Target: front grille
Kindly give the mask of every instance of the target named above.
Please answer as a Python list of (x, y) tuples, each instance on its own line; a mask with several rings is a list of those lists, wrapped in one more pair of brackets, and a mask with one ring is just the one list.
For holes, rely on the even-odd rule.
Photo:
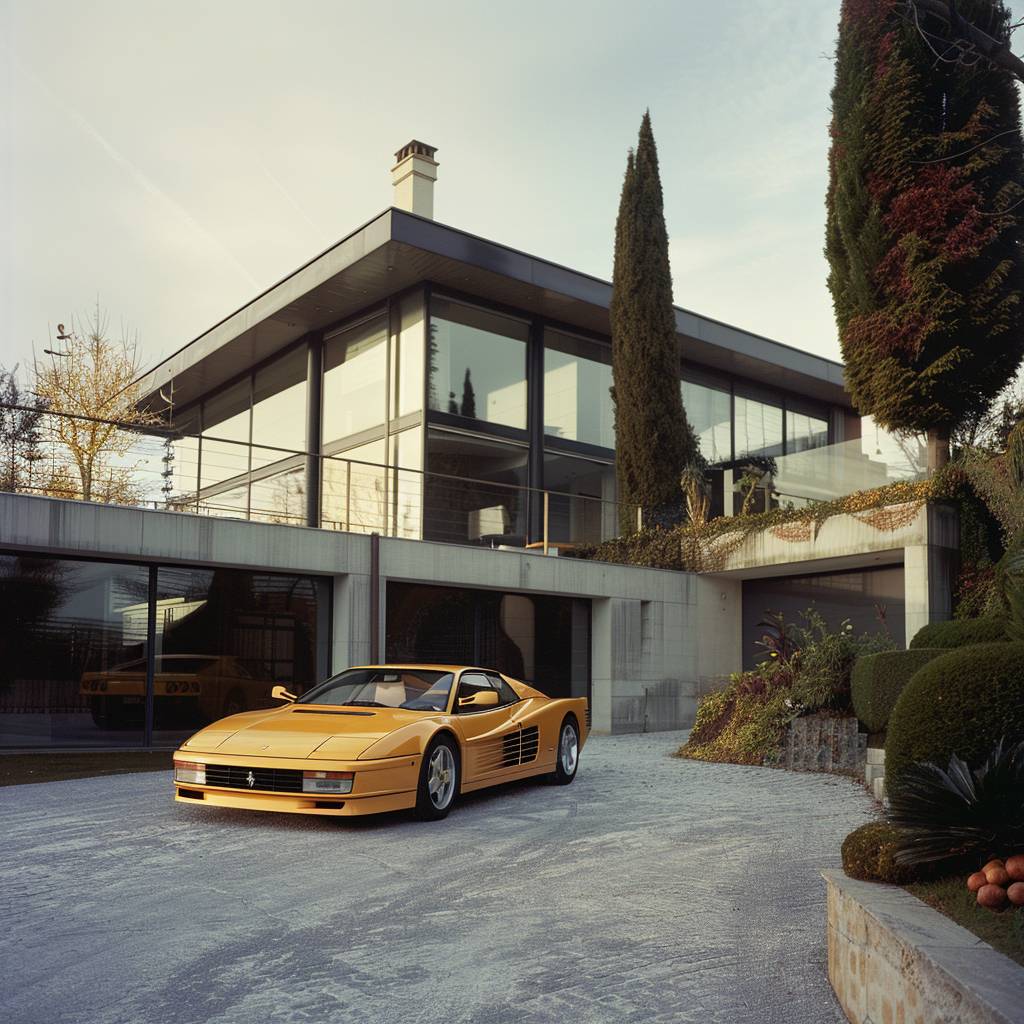
[[(206, 785), (213, 786), (249, 790), (295, 793), (302, 792), (303, 775), (302, 770), (210, 764), (206, 764)], [(250, 773), (252, 780), (250, 784)]]

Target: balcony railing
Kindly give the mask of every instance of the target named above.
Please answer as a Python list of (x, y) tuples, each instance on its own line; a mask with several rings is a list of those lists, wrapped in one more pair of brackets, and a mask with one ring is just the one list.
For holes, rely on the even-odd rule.
[[(199, 438), (156, 427), (121, 424), (127, 439), (119, 455), (108, 460), (92, 482), (93, 498), (116, 504), (286, 525), (309, 526), (307, 481), (310, 470), (316, 474), (319, 493), (315, 520), (322, 529), (497, 547), (556, 549), (598, 543), (618, 535), (623, 515), (630, 523), (642, 520), (635, 509), (590, 493), (533, 488), (500, 479), (505, 470), (497, 463), (490, 478), (430, 472), (401, 465), (370, 462), (338, 455), (324, 455), (210, 435)], [(914, 443), (883, 453), (864, 438), (778, 457), (753, 459), (760, 475), (750, 511), (789, 506), (800, 507), (901, 480), (922, 479), (925, 475), (923, 447)], [(42, 431), (45, 439), (35, 459), (23, 464), (17, 479), (0, 485), (6, 489), (69, 498), (82, 498), (80, 479), (73, 461), (50, 429)], [(727, 515), (739, 513), (743, 505), (743, 459), (729, 467), (709, 474), (719, 493), (711, 505)]]

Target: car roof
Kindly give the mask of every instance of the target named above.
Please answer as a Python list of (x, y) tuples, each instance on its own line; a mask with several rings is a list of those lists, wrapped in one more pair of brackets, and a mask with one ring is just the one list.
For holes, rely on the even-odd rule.
[(416, 670), (447, 671), (456, 672), (469, 670), (502, 674), (495, 670), (472, 665), (425, 663), (383, 663), (381, 664), (351, 666), (348, 670), (357, 669), (400, 670)]

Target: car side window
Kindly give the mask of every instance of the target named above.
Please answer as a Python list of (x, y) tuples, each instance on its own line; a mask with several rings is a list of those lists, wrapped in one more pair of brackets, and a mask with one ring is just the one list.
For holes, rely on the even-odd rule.
[(509, 684), (501, 677), (496, 675), (488, 674), (487, 678), (491, 681), (492, 685), (498, 690), (500, 705), (505, 706), (517, 702), (520, 698)]
[(488, 677), (481, 673), (468, 672), (461, 674), (455, 709), (459, 713), (471, 713), (482, 710), (479, 708), (459, 708), (458, 700), (482, 691), (492, 691), (497, 689)]

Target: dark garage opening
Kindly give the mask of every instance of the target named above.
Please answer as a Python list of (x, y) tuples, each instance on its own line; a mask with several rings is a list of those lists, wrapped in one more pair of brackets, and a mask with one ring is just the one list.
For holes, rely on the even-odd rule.
[(415, 662), (476, 665), (494, 669), (527, 682), (551, 697), (590, 696), (590, 600), (405, 583), (388, 582), (386, 594), (385, 657), (390, 662)]
[(801, 613), (812, 607), (835, 629), (848, 618), (856, 634), (888, 632), (899, 647), (905, 646), (904, 568), (900, 565), (835, 573), (748, 580), (743, 581), (743, 661), (745, 669), (753, 668), (765, 655), (755, 644), (764, 631), (758, 625), (767, 611), (781, 612), (786, 621), (804, 625)]

